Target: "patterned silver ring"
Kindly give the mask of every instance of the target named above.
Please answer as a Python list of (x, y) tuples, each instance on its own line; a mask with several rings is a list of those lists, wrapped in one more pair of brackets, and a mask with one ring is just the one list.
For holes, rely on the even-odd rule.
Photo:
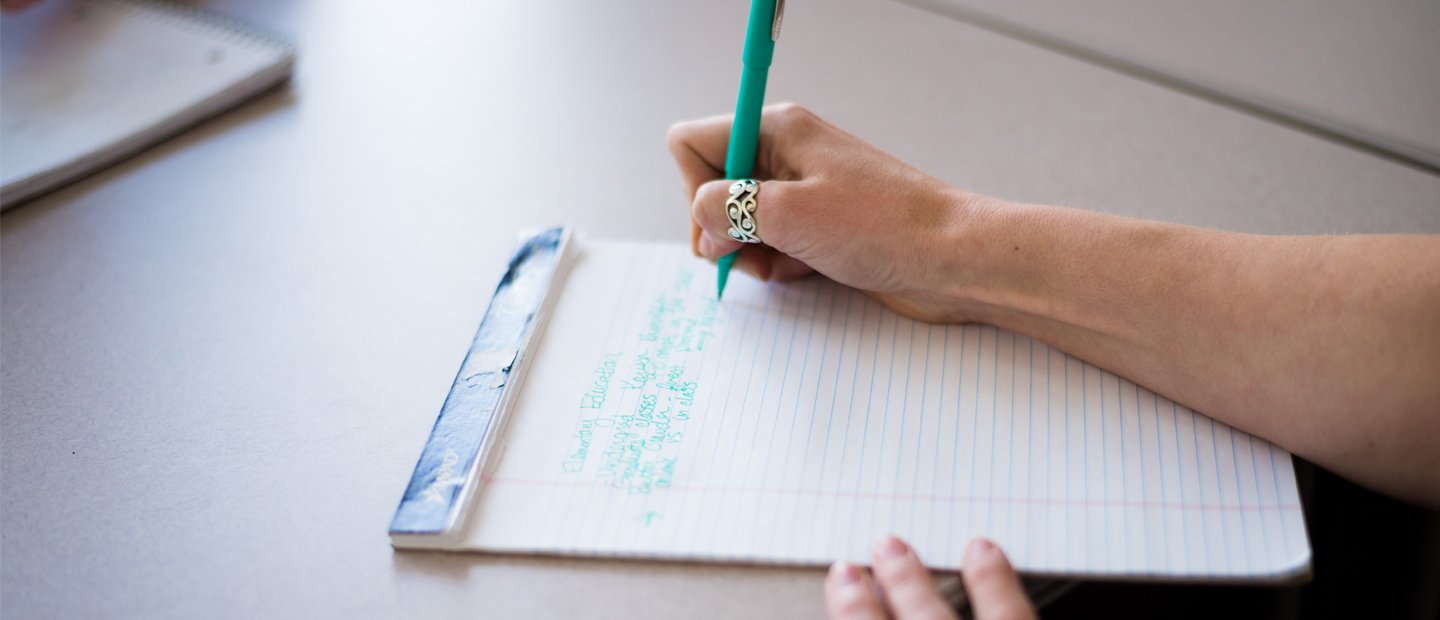
[(760, 182), (753, 179), (742, 179), (734, 182), (730, 187), (726, 207), (727, 216), (730, 226), (727, 232), (731, 238), (739, 242), (757, 244), (762, 242), (758, 233), (758, 226), (755, 214), (757, 207), (757, 196), (760, 190)]

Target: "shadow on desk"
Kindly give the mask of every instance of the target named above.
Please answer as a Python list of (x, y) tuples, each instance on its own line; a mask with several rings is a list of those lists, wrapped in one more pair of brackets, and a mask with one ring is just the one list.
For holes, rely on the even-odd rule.
[(1224, 618), (1231, 620), (1250, 618), (1347, 618), (1432, 619), (1440, 617), (1440, 512), (1425, 510), (1370, 492), (1297, 458), (1297, 467), (1313, 550), (1313, 580), (1305, 585), (1273, 588), (1228, 586), (1150, 585), (1107, 583), (1082, 583), (1041, 610), (1046, 619), (1106, 617), (1111, 618)]

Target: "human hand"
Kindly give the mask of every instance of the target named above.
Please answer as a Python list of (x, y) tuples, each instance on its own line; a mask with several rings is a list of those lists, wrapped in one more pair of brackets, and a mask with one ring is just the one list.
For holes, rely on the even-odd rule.
[[(877, 544), (873, 556), (875, 579), (861, 569), (842, 561), (833, 565), (825, 583), (826, 606), (829, 617), (835, 620), (867, 620), (891, 617), (901, 620), (957, 618), (957, 614), (941, 597), (929, 574), (914, 551), (897, 538), (888, 537)], [(973, 539), (966, 548), (962, 577), (976, 620), (1019, 620), (1036, 618), (1035, 612), (1022, 588), (1018, 577), (1001, 550), (986, 539)], [(879, 594), (875, 586), (874, 580), (879, 581)]]
[(745, 245), (728, 238), (725, 207), (730, 181), (722, 179), (732, 117), (722, 116), (680, 123), (671, 128), (667, 141), (679, 167), (692, 208), (692, 250), (699, 256), (713, 260), (739, 249), (736, 267), (762, 280), (789, 280), (817, 271), (841, 283), (863, 290), (901, 314), (928, 321), (964, 322), (973, 319), (958, 288), (963, 285), (964, 262), (957, 255), (965, 222), (983, 208), (987, 201), (944, 184), (794, 104), (778, 104), (764, 108), (757, 154), (756, 178), (762, 181), (756, 218), (763, 245)]

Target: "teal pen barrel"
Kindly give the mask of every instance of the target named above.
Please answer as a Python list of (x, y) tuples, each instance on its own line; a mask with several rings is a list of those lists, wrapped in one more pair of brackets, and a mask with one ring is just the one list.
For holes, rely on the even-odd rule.
[[(742, 56), (743, 66), (735, 114), (726, 156), (725, 170), (727, 179), (753, 179), (764, 97), (769, 69), (774, 52), (773, 25), (777, 0), (752, 0)], [(717, 297), (722, 295), (737, 253), (732, 253), (717, 260)]]
[(773, 38), (773, 20), (775, 16), (776, 0), (753, 0), (750, 8), (743, 51), (742, 60), (746, 67), (764, 70), (771, 65), (775, 42)]
[(768, 71), (763, 68), (753, 68), (747, 65), (743, 70), (733, 125), (727, 152), (725, 167), (727, 179), (741, 179), (753, 177), (760, 128), (761, 116)]

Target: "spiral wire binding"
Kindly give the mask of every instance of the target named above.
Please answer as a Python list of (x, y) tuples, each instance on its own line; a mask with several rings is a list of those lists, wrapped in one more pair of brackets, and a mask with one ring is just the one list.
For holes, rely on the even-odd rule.
[(227, 41), (258, 50), (263, 49), (278, 50), (287, 56), (293, 56), (297, 49), (291, 39), (274, 31), (234, 17), (206, 9), (160, 0), (85, 0), (83, 4), (88, 8), (100, 6), (123, 10), (150, 20), (191, 30), (202, 29), (207, 32), (224, 37)]

